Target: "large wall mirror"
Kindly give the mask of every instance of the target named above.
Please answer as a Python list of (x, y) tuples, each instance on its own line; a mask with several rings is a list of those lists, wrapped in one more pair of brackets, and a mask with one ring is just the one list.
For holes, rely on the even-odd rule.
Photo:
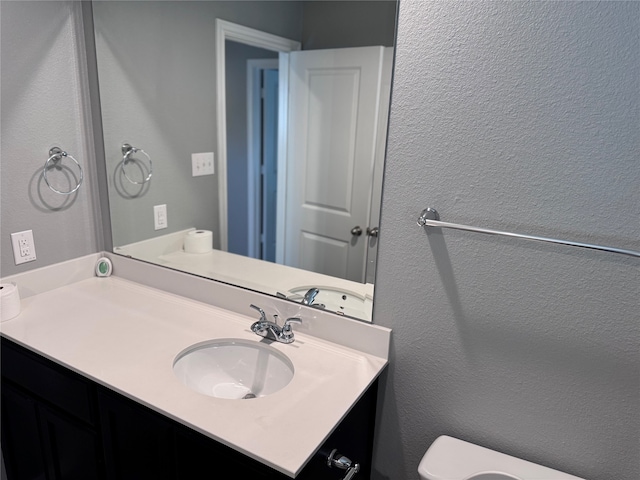
[(387, 123), (389, 107), (397, 5), (395, 1), (288, 1), (93, 1), (92, 6), (111, 225), (115, 253), (303, 303), (362, 320), (371, 320)]

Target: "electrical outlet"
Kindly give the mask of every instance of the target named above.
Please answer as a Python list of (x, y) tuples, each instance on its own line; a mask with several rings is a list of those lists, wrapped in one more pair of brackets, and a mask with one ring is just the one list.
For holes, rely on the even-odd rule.
[(32, 230), (27, 230), (27, 231), (12, 233), (11, 236), (13, 250), (15, 263), (17, 265), (36, 260), (36, 253)]
[(209, 175), (214, 174), (214, 152), (206, 152), (204, 153), (195, 153), (191, 155), (192, 159), (192, 176), (196, 176)]
[(168, 227), (166, 203), (161, 205), (154, 206), (154, 230), (164, 229)]

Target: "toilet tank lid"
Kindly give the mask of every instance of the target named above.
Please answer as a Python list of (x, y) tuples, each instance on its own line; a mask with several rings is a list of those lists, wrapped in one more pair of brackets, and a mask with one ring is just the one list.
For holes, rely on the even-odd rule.
[(547, 480), (586, 480), (581, 478), (552, 469), (448, 436), (439, 436), (429, 448), (419, 464), (418, 472), (422, 480), (465, 480), (474, 474), (485, 472), (498, 472), (518, 477), (525, 480), (545, 478)]

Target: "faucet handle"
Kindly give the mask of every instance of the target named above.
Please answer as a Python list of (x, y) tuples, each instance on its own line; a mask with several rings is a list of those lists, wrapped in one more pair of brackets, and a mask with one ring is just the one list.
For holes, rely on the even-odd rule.
[(291, 324), (294, 323), (298, 324), (302, 324), (302, 320), (300, 318), (296, 317), (291, 317), (293, 318), (288, 318), (284, 323), (283, 327), (283, 331), (285, 329), (291, 330)]
[(292, 323), (302, 324), (302, 320), (299, 318), (293, 317), (295, 318), (289, 318), (285, 321), (280, 334), (281, 341), (284, 343), (290, 343), (294, 341), (294, 333), (291, 326)]
[(263, 309), (253, 304), (250, 304), (250, 307), (256, 310), (260, 313), (260, 317), (261, 315), (260, 321), (266, 321), (266, 315)]

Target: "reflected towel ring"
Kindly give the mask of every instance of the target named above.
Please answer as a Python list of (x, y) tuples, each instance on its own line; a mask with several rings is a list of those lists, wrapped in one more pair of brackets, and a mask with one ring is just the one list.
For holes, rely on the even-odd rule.
[[(66, 152), (57, 147), (52, 147), (49, 152), (49, 157), (44, 165), (43, 171), (43, 175), (45, 182), (50, 189), (54, 192), (61, 195), (69, 195), (77, 191), (80, 187), (83, 181), (83, 169), (77, 160)], [(51, 185), (47, 177), (47, 170), (53, 167), (60, 165), (63, 157), (71, 159), (78, 167), (80, 175), (75, 187), (69, 191), (66, 192), (58, 190)]]
[[(134, 147), (129, 144), (125, 143), (122, 147), (123, 158), (120, 164), (120, 167), (124, 175), (129, 182), (136, 185), (142, 185), (150, 181), (153, 172), (152, 169), (152, 162), (150, 157), (144, 150)], [(132, 154), (139, 152), (143, 154), (143, 155), (147, 157), (149, 164), (149, 172), (145, 179), (140, 182), (134, 181), (128, 176), (124, 167), (127, 162), (136, 160), (134, 158), (130, 158)]]

